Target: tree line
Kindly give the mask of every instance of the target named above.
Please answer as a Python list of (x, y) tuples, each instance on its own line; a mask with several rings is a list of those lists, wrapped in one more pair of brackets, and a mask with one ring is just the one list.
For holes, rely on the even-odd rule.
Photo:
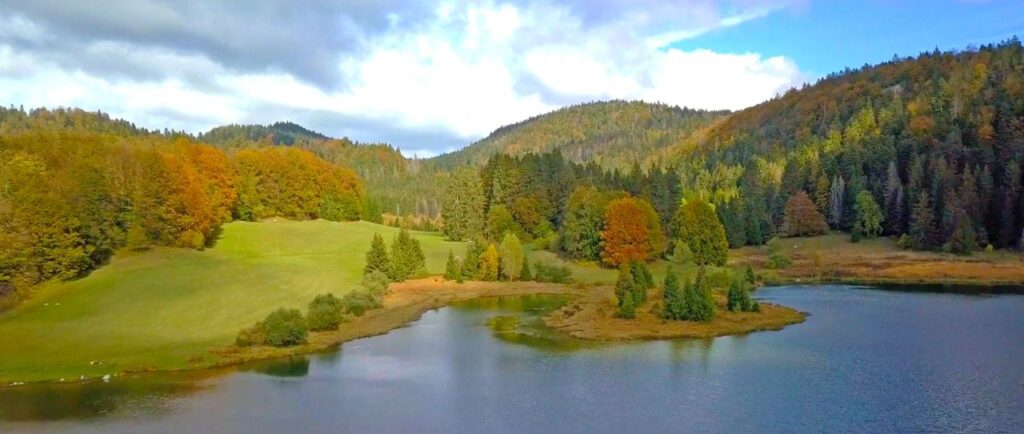
[(361, 181), (351, 170), (323, 161), (307, 151), (293, 148), (256, 148), (228, 151), (203, 144), (185, 135), (155, 134), (100, 115), (77, 111), (36, 111), (26, 114), (19, 109), (1, 110), (0, 126), (8, 132), (0, 136), (0, 296), (45, 280), (73, 278), (108, 260), (115, 250), (124, 247), (174, 246), (201, 249), (215, 240), (221, 224), (236, 218), (251, 220), (274, 216), (305, 219), (357, 220), (366, 213), (365, 195)]

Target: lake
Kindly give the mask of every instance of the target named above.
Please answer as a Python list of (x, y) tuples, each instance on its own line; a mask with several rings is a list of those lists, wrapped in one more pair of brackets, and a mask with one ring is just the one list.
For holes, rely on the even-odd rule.
[(543, 327), (539, 317), (564, 302), (559, 296), (482, 299), (426, 313), (419, 321), (381, 336), (346, 343), (337, 351), (216, 371), (115, 378), (111, 383), (36, 385), (0, 389), (0, 432), (134, 432), (303, 432), (791, 432), (1024, 432), (1024, 295), (902, 291), (824, 285), (763, 288), (755, 293), (760, 300), (779, 303), (811, 313), (806, 322), (778, 331), (712, 339), (610, 344), (596, 344), (569, 339)]

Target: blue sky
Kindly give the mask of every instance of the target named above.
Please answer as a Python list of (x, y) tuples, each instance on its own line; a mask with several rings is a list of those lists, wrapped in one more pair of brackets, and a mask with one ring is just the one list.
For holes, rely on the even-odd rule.
[(452, 0), (304, 1), (300, 7), (290, 0), (106, 0), (102, 9), (89, 0), (0, 0), (0, 104), (30, 107), (74, 107), (103, 111), (150, 129), (168, 128), (198, 133), (222, 124), (291, 121), (330, 135), (399, 146), (406, 155), (427, 156), (460, 148), (502, 126), (570, 104), (609, 99), (643, 100), (697, 108), (740, 110), (827, 73), (933, 49), (962, 49), (968, 45), (997, 42), (1024, 30), (1024, 0), (848, 1), (786, 0)]
[(803, 70), (816, 78), (841, 69), (889, 61), (895, 53), (902, 57), (918, 55), (921, 51), (963, 49), (969, 45), (996, 42), (1018, 35), (1024, 37), (1024, 0), (962, 1), (941, 0), (923, 1), (891, 1), (865, 0), (861, 1), (816, 1), (777, 10), (761, 18), (750, 20), (739, 25), (714, 30), (698, 37), (675, 43), (671, 46), (685, 50), (701, 48), (722, 52), (754, 52), (769, 56), (781, 55), (792, 59)]

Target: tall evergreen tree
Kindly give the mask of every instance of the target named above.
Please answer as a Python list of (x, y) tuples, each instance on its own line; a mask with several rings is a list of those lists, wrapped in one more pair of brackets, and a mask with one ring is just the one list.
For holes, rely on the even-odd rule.
[(387, 250), (383, 238), (380, 234), (375, 233), (371, 242), (370, 250), (366, 254), (366, 262), (363, 273), (364, 275), (372, 273), (374, 271), (379, 271), (385, 274), (389, 274), (391, 268)]
[(449, 239), (457, 241), (476, 238), (483, 235), (484, 227), (484, 213), (485, 199), (480, 179), (473, 169), (467, 167), (454, 170), (446, 179), (441, 214), (444, 223), (442, 231)]
[(912, 211), (909, 234), (913, 240), (915, 248), (920, 249), (930, 249), (936, 246), (935, 232), (936, 232), (934, 215), (928, 193), (921, 191), (918, 196), (918, 200)]

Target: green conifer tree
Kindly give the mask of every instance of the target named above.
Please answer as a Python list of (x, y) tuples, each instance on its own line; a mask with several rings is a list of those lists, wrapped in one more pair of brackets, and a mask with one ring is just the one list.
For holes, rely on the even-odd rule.
[(375, 233), (371, 243), (370, 249), (366, 254), (366, 264), (363, 273), (365, 275), (377, 271), (390, 275), (391, 269), (388, 253), (383, 238), (380, 234)]

